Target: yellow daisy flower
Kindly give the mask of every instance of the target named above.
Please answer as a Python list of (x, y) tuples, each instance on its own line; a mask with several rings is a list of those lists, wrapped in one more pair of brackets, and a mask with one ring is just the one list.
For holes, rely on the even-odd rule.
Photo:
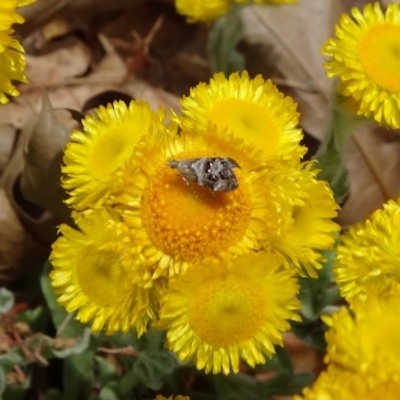
[(8, 96), (18, 96), (19, 92), (12, 81), (28, 82), (24, 74), (26, 63), (23, 46), (13, 37), (14, 30), (11, 26), (15, 23), (20, 23), (24, 22), (24, 18), (15, 11), (17, 7), (25, 6), (37, 0), (2, 0), (0, 6), (0, 103), (4, 104), (9, 101)]
[[(261, 167), (257, 150), (244, 144), (242, 140), (226, 133), (219, 133), (215, 129), (201, 134), (183, 131), (180, 135), (174, 134), (163, 138), (148, 136), (137, 146), (132, 171), (126, 174), (127, 180), (124, 193), (118, 198), (120, 204), (117, 208), (130, 228), (135, 241), (140, 244), (141, 254), (154, 269), (154, 277), (166, 274), (172, 276), (186, 270), (188, 263), (198, 263), (209, 257), (216, 260), (231, 258), (243, 253), (260, 250), (284, 218), (289, 217), (279, 212), (280, 187), (273, 181), (274, 169)], [(213, 191), (192, 181), (188, 181), (179, 171), (170, 167), (168, 161), (203, 157), (228, 157), (236, 161), (240, 167), (233, 169), (238, 181), (238, 188), (229, 192)]]
[(178, 13), (187, 17), (187, 22), (191, 23), (196, 22), (205, 22), (214, 20), (218, 18), (227, 13), (230, 6), (230, 0), (175, 0), (176, 9)]
[(118, 216), (104, 210), (90, 211), (80, 215), (75, 214), (75, 218), (80, 231), (63, 224), (59, 228), (61, 235), (53, 245), (50, 260), (54, 268), (50, 274), (52, 284), (59, 296), (57, 301), (69, 312), (78, 311), (76, 317), (80, 321), (84, 323), (90, 322), (94, 332), (104, 330), (108, 335), (117, 332), (127, 332), (133, 329), (140, 335), (145, 333), (148, 322), (154, 318), (157, 308), (159, 293), (162, 285), (162, 281), (153, 281), (152, 287), (145, 288), (140, 284), (143, 279), (143, 272), (137, 265), (137, 253), (130, 237), (128, 228), (120, 222)]
[(215, 74), (209, 84), (201, 83), (196, 87), (190, 90), (190, 95), (181, 100), (183, 116), (174, 118), (184, 129), (189, 130), (197, 129), (203, 132), (207, 132), (210, 121), (216, 125), (219, 131), (225, 129), (262, 150), (269, 159), (279, 157), (286, 159), (298, 158), (304, 154), (304, 148), (299, 146), (302, 135), (301, 130), (297, 127), (299, 114), (296, 110), (297, 104), (289, 97), (285, 97), (270, 80), (264, 81), (260, 74), (251, 80), (246, 71), (241, 74), (233, 73), (227, 79), (222, 72)]
[(386, 380), (372, 385), (368, 384), (368, 378), (362, 374), (356, 374), (333, 367), (321, 373), (312, 387), (304, 389), (302, 396), (294, 396), (293, 400), (378, 400), (397, 400), (400, 392), (400, 383), (392, 380)]
[(276, 5), (285, 4), (297, 3), (299, 1), (297, 0), (235, 0), (236, 3), (247, 3), (266, 4), (272, 4)]
[(96, 110), (97, 118), (89, 115), (82, 121), (83, 131), (72, 131), (70, 142), (67, 144), (63, 161), (65, 165), (61, 168), (64, 175), (62, 186), (69, 191), (70, 198), (65, 203), (78, 210), (97, 207), (103, 204), (111, 204), (115, 195), (119, 194), (123, 189), (123, 178), (127, 161), (133, 156), (135, 146), (143, 135), (164, 129), (164, 111), (160, 109), (157, 113), (152, 111), (147, 103), (142, 101), (133, 101), (127, 106), (123, 101), (117, 101), (105, 107), (101, 106)]
[(373, 117), (378, 123), (400, 129), (400, 47), (398, 38), (400, 37), (400, 4), (389, 4), (384, 14), (378, 3), (366, 5), (362, 12), (354, 7), (351, 12), (351, 16), (343, 15), (336, 27), (336, 33), (337, 39), (329, 39), (322, 49), (323, 54), (331, 58), (325, 65), (328, 77), (338, 76), (344, 83), (343, 95), (353, 97), (360, 102), (358, 113), (367, 117)]
[(393, 293), (399, 293), (400, 289), (400, 204), (396, 201), (390, 200), (382, 209), (375, 211), (367, 221), (353, 226), (342, 237), (341, 244), (338, 248), (338, 254), (336, 264), (334, 268), (335, 278), (342, 296), (350, 302), (357, 297), (366, 298), (371, 292), (375, 295), (383, 296)]
[(282, 207), (281, 212), (291, 215), (291, 219), (284, 219), (286, 224), (275, 230), (271, 243), (271, 249), (279, 252), (283, 255), (297, 268), (300, 275), (304, 275), (304, 270), (310, 277), (318, 277), (315, 270), (323, 268), (321, 263), (325, 261), (320, 252), (333, 248), (340, 226), (331, 220), (336, 217), (339, 208), (334, 199), (333, 194), (327, 183), (316, 179), (318, 171), (312, 169), (312, 163), (299, 164), (294, 173), (286, 174), (276, 170), (277, 178), (282, 180), (282, 196), (291, 199), (291, 201), (281, 201)]
[(274, 255), (260, 252), (256, 254), (248, 254), (237, 258), (230, 266), (224, 263), (214, 264), (207, 263), (193, 267), (174, 281), (162, 297), (159, 321), (155, 323), (155, 327), (167, 330), (167, 347), (176, 353), (183, 362), (192, 359), (198, 369), (203, 369), (207, 372), (227, 374), (232, 371), (238, 372), (240, 358), (253, 367), (259, 363), (263, 363), (275, 352), (274, 345), (282, 345), (282, 333), (291, 329), (287, 319), (297, 320), (301, 319), (294, 311), (301, 305), (295, 297), (298, 292), (298, 286), (292, 272), (281, 268), (283, 258)]
[(331, 328), (326, 332), (327, 348), (327, 354), (325, 361), (334, 365), (339, 368), (356, 373), (363, 373), (366, 377), (365, 381), (371, 385), (384, 380), (400, 381), (400, 371), (398, 361), (400, 357), (400, 337), (398, 333), (400, 329), (400, 303), (397, 295), (387, 299), (382, 299), (377, 296), (371, 296), (364, 301), (356, 299), (352, 305), (352, 310), (343, 307), (331, 316), (324, 316), (324, 321)]

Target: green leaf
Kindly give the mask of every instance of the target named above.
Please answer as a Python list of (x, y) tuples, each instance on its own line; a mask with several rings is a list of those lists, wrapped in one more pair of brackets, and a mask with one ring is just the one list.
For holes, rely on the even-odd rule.
[(135, 348), (138, 354), (134, 361), (132, 368), (119, 382), (119, 389), (122, 394), (130, 393), (136, 386), (142, 386), (156, 390), (160, 389), (167, 375), (171, 374), (175, 368), (179, 367), (179, 363), (175, 355), (164, 347), (165, 339), (165, 333), (161, 331), (150, 330), (135, 342)]
[(112, 389), (108, 387), (103, 387), (100, 392), (98, 396), (98, 399), (101, 400), (119, 400), (119, 398), (116, 392)]
[(5, 314), (11, 310), (14, 305), (15, 301), (14, 294), (10, 291), (4, 287), (0, 288), (0, 314)]
[(365, 119), (352, 113), (345, 111), (340, 104), (342, 100), (341, 96), (336, 96), (332, 109), (331, 122), (329, 129), (319, 149), (314, 158), (319, 162), (315, 164), (315, 168), (322, 169), (318, 175), (318, 179), (327, 181), (333, 191), (336, 200), (339, 204), (342, 203), (348, 194), (349, 190), (348, 174), (344, 163), (343, 154), (345, 146), (351, 135), (357, 126), (364, 123)]
[(244, 57), (236, 49), (236, 47), (243, 35), (243, 28), (240, 13), (241, 7), (236, 4), (230, 6), (230, 9), (227, 14), (222, 17), (215, 22), (213, 27), (209, 33), (207, 48), (211, 66), (213, 72), (224, 72), (226, 76), (233, 72), (244, 70), (245, 66)]
[(62, 327), (62, 331), (58, 336), (72, 338), (81, 337), (83, 334), (85, 329), (85, 325), (81, 324), (80, 322), (73, 318), (73, 316), (67, 313), (66, 310), (57, 303), (57, 297), (54, 291), (50, 281), (49, 274), (51, 268), (49, 263), (47, 263), (43, 271), (41, 278), (41, 287), (49, 308), (53, 322), (56, 328), (59, 329)]
[(94, 351), (87, 351), (78, 355), (72, 355), (64, 360), (63, 377), (63, 396), (65, 399), (84, 400), (88, 400), (92, 391), (94, 378)]
[(293, 367), (291, 359), (290, 354), (284, 347), (279, 346), (275, 346), (275, 350), (276, 352), (265, 364), (256, 366), (256, 370), (263, 370), (267, 369), (277, 371), (275, 372), (283, 373), (288, 375), (293, 374)]
[(3, 368), (0, 367), (0, 397), (4, 392), (5, 390), (7, 385), (7, 381), (6, 374)]
[(298, 278), (300, 289), (299, 298), (302, 304), (301, 314), (302, 318), (302, 322), (291, 322), (293, 332), (300, 338), (311, 346), (322, 351), (326, 349), (325, 335), (326, 327), (319, 317), (325, 312), (326, 308), (338, 302), (341, 298), (337, 286), (334, 281), (333, 267), (336, 257), (336, 249), (323, 252), (322, 254), (326, 260), (323, 264), (323, 268), (317, 271), (318, 276), (316, 279), (308, 277), (302, 277)]
[(117, 379), (117, 371), (115, 366), (104, 358), (97, 356), (95, 360), (97, 364), (98, 377), (101, 383), (102, 382), (103, 383), (115, 380)]
[(239, 374), (231, 374), (227, 376), (221, 374), (211, 375), (210, 380), (219, 398), (223, 398), (225, 400), (232, 400), (253, 399), (251, 400), (262, 399), (259, 395), (259, 383), (257, 380), (250, 376), (238, 373)]
[(323, 264), (323, 269), (317, 270), (318, 278), (302, 277), (299, 278), (300, 289), (299, 298), (302, 304), (302, 308), (301, 313), (304, 321), (308, 322), (318, 320), (323, 309), (328, 305), (332, 304), (340, 299), (336, 286), (334, 282), (333, 267), (336, 257), (336, 250), (334, 249), (321, 253), (326, 260)]
[(47, 309), (41, 306), (39, 306), (34, 309), (29, 309), (23, 312), (16, 315), (17, 322), (23, 322), (29, 325), (30, 329), (34, 332), (41, 332), (45, 331), (49, 315)]
[(22, 357), (18, 348), (14, 348), (12, 349), (6, 353), (0, 355), (0, 367), (7, 371), (11, 370), (14, 366), (14, 365), (18, 365), (23, 364), (24, 360), (24, 358)]
[(59, 390), (55, 389), (49, 389), (46, 393), (43, 400), (63, 400), (62, 394), (61, 394)]
[(272, 396), (291, 396), (295, 394), (300, 393), (304, 387), (311, 385), (314, 379), (314, 375), (310, 373), (302, 373), (300, 374), (290, 375), (282, 374), (273, 377), (265, 381), (261, 382), (260, 387), (260, 394), (263, 399), (268, 398)]

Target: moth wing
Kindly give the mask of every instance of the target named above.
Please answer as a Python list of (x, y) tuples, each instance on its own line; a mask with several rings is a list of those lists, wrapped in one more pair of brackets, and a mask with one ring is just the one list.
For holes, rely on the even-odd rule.
[(193, 167), (194, 162), (198, 160), (196, 159), (184, 159), (186, 160), (176, 161), (170, 161), (169, 164), (171, 167), (176, 169), (187, 179), (197, 182), (198, 180), (198, 176), (195, 169)]

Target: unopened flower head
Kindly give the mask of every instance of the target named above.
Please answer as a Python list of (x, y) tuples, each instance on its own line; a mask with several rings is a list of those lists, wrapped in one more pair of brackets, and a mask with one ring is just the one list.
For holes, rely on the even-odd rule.
[(108, 334), (136, 330), (139, 336), (144, 333), (150, 320), (154, 318), (158, 302), (159, 292), (163, 284), (161, 281), (153, 281), (151, 286), (147, 287), (143, 284), (146, 280), (145, 273), (137, 264), (138, 256), (132, 243), (128, 229), (113, 212), (104, 210), (87, 211), (83, 214), (74, 214), (79, 231), (64, 224), (59, 227), (61, 235), (54, 244), (50, 259), (54, 268), (50, 275), (53, 287), (59, 295), (58, 301), (69, 312), (77, 311), (76, 319), (85, 323), (89, 322), (94, 331), (104, 330)]
[(13, 36), (14, 30), (12, 26), (15, 23), (24, 23), (24, 18), (16, 12), (16, 8), (28, 5), (37, 0), (2, 0), (0, 6), (0, 103), (4, 104), (9, 101), (8, 96), (18, 96), (19, 92), (14, 85), (14, 81), (27, 82), (25, 71), (26, 62), (22, 45)]
[(336, 39), (329, 39), (322, 49), (323, 53), (330, 58), (325, 67), (329, 77), (338, 76), (343, 83), (343, 95), (354, 97), (359, 103), (358, 113), (367, 117), (372, 117), (380, 124), (396, 128), (400, 128), (400, 46), (399, 42), (400, 32), (400, 4), (389, 4), (384, 13), (378, 3), (365, 5), (363, 11), (353, 8), (350, 15), (343, 15), (336, 27)]
[(178, 13), (184, 16), (186, 16), (189, 23), (198, 22), (209, 22), (221, 17), (227, 13), (233, 3), (248, 3), (271, 4), (285, 4), (298, 2), (295, 0), (175, 0), (175, 5)]
[(128, 105), (121, 101), (117, 101), (105, 107), (101, 106), (96, 111), (97, 117), (89, 115), (82, 121), (83, 131), (72, 131), (70, 142), (66, 146), (62, 171), (64, 175), (62, 182), (63, 187), (68, 191), (70, 198), (65, 202), (69, 205), (79, 211), (88, 208), (95, 208), (104, 204), (112, 204), (114, 196), (118, 195), (124, 188), (124, 173), (127, 162), (133, 156), (135, 147), (143, 135), (164, 130), (164, 112), (161, 108), (158, 112), (153, 112), (145, 101), (133, 101)]
[(276, 160), (277, 157), (285, 159), (298, 158), (304, 154), (304, 148), (299, 145), (302, 135), (301, 131), (298, 127), (298, 119), (297, 104), (289, 97), (285, 97), (270, 80), (265, 81), (260, 74), (251, 80), (246, 71), (241, 74), (233, 73), (227, 79), (222, 72), (215, 74), (209, 84), (201, 83), (190, 91), (190, 96), (182, 98), (182, 116), (174, 118), (184, 129), (191, 130), (195, 129), (201, 132), (207, 131), (210, 122), (216, 124), (218, 131), (226, 128), (229, 132), (262, 150), (267, 160)]
[(327, 346), (327, 354), (325, 361), (341, 369), (365, 375), (365, 384), (372, 385), (380, 381), (391, 380), (400, 383), (400, 371), (398, 367), (398, 362), (400, 355), (400, 318), (400, 304), (397, 294), (389, 298), (383, 299), (377, 296), (370, 296), (364, 301), (360, 299), (355, 299), (351, 309), (343, 307), (331, 316), (327, 316), (323, 318), (330, 328), (326, 334)]
[(229, 9), (230, 5), (230, 0), (175, 0), (175, 5), (178, 13), (187, 17), (187, 22), (205, 22), (214, 20), (226, 14)]
[(339, 287), (342, 296), (350, 302), (357, 297), (365, 298), (372, 295), (381, 297), (395, 293), (399, 293), (400, 287), (400, 206), (398, 201), (391, 200), (381, 209), (374, 212), (367, 220), (352, 227), (341, 237), (341, 243), (338, 247), (338, 254), (334, 271), (336, 275), (335, 279)]
[(298, 291), (298, 286), (292, 271), (281, 268), (283, 259), (276, 255), (260, 252), (241, 256), (231, 264), (219, 263), (209, 263), (193, 266), (171, 283), (169, 288), (162, 297), (160, 315), (156, 327), (167, 330), (167, 347), (176, 353), (182, 361), (192, 360), (198, 369), (204, 369), (206, 373), (222, 373), (238, 372), (240, 359), (244, 360), (252, 367), (259, 363), (264, 363), (275, 351), (273, 346), (282, 344), (282, 333), (290, 329), (289, 319), (300, 320), (295, 310), (301, 305), (295, 297)]

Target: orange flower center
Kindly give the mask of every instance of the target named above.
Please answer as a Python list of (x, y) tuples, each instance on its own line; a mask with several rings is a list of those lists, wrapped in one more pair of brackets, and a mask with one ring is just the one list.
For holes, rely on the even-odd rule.
[(362, 37), (359, 44), (359, 57), (366, 72), (377, 85), (391, 92), (396, 93), (400, 93), (400, 26), (387, 23), (373, 26)]
[[(143, 225), (150, 239), (154, 245), (168, 255), (179, 258), (185, 261), (194, 261), (202, 259), (208, 256), (215, 256), (240, 240), (245, 233), (249, 223), (251, 211), (251, 201), (245, 182), (240, 176), (240, 169), (234, 169), (239, 182), (239, 187), (231, 192), (215, 192), (192, 181), (185, 180), (182, 173), (166, 165), (161, 167), (157, 174), (150, 179), (142, 197), (141, 205)], [(181, 153), (179, 159), (202, 157), (205, 154), (196, 154), (192, 153)]]

